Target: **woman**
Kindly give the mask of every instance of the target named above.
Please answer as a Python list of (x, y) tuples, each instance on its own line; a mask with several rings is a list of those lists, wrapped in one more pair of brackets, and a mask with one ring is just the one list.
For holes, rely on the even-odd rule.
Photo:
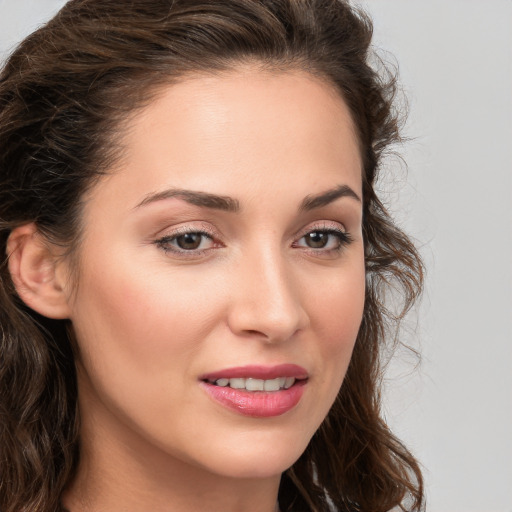
[(421, 472), (414, 458), (389, 431), (379, 414), (379, 356), (391, 318), (382, 301), (388, 283), (403, 290), (404, 314), (421, 288), (421, 263), (413, 246), (387, 215), (373, 189), (382, 153), (399, 138), (392, 108), (393, 80), (387, 82), (368, 65), (371, 25), (366, 16), (339, 0), (140, 1), (72, 0), (46, 25), (25, 40), (6, 63), (0, 82), (0, 234), (5, 260), (1, 270), (1, 465), (0, 510), (161, 511), (354, 511), (421, 510), (423, 503)]

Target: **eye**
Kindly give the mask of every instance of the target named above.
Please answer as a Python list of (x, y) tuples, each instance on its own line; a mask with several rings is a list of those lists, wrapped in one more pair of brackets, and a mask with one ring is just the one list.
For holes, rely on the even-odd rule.
[[(309, 233), (303, 237), (306, 245), (311, 248), (319, 249), (327, 247), (334, 237), (332, 234), (324, 232), (318, 231), (313, 232)], [(338, 243), (337, 238), (333, 242)]]
[(178, 236), (173, 239), (173, 242), (175, 242), (176, 246), (183, 250), (195, 250), (200, 248), (203, 243), (204, 246), (205, 238), (205, 234), (201, 233), (193, 232), (195, 233), (188, 233)]
[(302, 247), (316, 251), (320, 251), (327, 252), (340, 250), (345, 246), (349, 244), (351, 240), (350, 235), (346, 232), (337, 228), (325, 228), (321, 229), (314, 229), (308, 232), (299, 239), (293, 246)]
[(195, 254), (200, 254), (204, 251), (213, 248), (215, 244), (212, 235), (203, 231), (191, 231), (178, 232), (161, 238), (155, 241), (156, 245), (165, 251), (180, 254), (190, 253), (190, 255)]

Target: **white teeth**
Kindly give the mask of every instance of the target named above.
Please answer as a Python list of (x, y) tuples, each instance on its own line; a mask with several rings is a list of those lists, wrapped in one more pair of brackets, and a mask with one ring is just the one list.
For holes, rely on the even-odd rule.
[(264, 390), (267, 391), (278, 391), (280, 387), (279, 380), (281, 379), (278, 378), (270, 380), (265, 380), (264, 383)]
[(228, 386), (234, 389), (244, 389), (248, 391), (270, 391), (268, 392), (278, 391), (282, 389), (289, 389), (295, 383), (296, 379), (293, 377), (280, 377), (278, 378), (265, 380), (252, 378), (221, 378), (211, 382), (219, 386), (224, 387)]
[(289, 389), (295, 382), (295, 378), (291, 377), (287, 377), (285, 383), (284, 387), (285, 389)]
[(245, 387), (245, 379), (243, 378), (232, 378), (230, 379), (229, 380), (229, 384), (231, 388), (238, 389), (244, 389)]
[(264, 389), (264, 381), (260, 379), (255, 379), (250, 378), (246, 379), (246, 386), (245, 386), (248, 391), (263, 391)]

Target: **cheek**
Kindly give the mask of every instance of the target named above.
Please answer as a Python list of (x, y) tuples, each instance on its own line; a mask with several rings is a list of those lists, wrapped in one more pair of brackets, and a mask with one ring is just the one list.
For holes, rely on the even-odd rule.
[(122, 418), (122, 423), (143, 431), (155, 439), (167, 439), (169, 425), (177, 425), (178, 411), (186, 409), (193, 400), (191, 381), (195, 381), (197, 359), (212, 327), (212, 321), (219, 316), (212, 312), (212, 293), (198, 294), (197, 284), (160, 272), (134, 272), (138, 265), (122, 265), (126, 259), (118, 258), (115, 264), (109, 265), (103, 260), (103, 272), (92, 272), (95, 267), (91, 259), (88, 268), (84, 269), (74, 308), (75, 315), (72, 319), (80, 352), (80, 381), (82, 402), (92, 416), (109, 425), (113, 418)]
[(194, 349), (195, 343), (199, 341), (207, 331), (208, 316), (204, 310), (204, 303), (207, 299), (204, 294), (200, 295), (189, 286), (183, 291), (175, 280), (147, 273), (144, 275), (125, 271), (120, 265), (105, 276), (100, 276), (96, 273), (84, 279), (74, 309), (77, 314), (73, 320), (77, 334), (83, 348), (97, 359), (112, 360), (118, 364), (122, 358), (131, 366), (130, 371), (139, 370), (154, 371), (160, 365), (169, 365), (168, 355), (175, 357), (181, 353), (184, 357)]
[(363, 316), (365, 297), (365, 275), (364, 260), (362, 256), (338, 279), (329, 289), (329, 300), (322, 301), (321, 317), (319, 321), (323, 324), (318, 327), (320, 339), (325, 340), (320, 345), (325, 359), (332, 374), (334, 393), (333, 400), (338, 391), (347, 370)]
[(310, 309), (312, 313), (313, 330), (318, 333), (319, 338), (325, 340), (325, 349), (331, 351), (345, 351), (347, 347), (354, 344), (362, 319), (365, 297), (365, 271), (362, 251), (358, 251), (338, 273), (332, 273), (330, 279), (316, 280), (324, 285), (320, 288), (309, 284)]
[[(322, 381), (322, 388), (326, 401), (321, 404), (323, 412), (328, 412), (324, 409), (333, 402), (339, 390), (348, 367), (363, 315), (365, 296), (365, 270), (363, 249), (361, 243), (361, 247), (354, 247), (347, 255), (346, 262), (334, 271), (330, 268), (319, 269), (307, 280), (303, 282), (302, 296), (307, 297), (306, 307), (309, 313), (311, 331), (316, 341), (315, 346), (307, 345), (310, 358), (315, 356), (321, 358), (323, 371), (316, 377)], [(312, 354), (315, 349), (317, 354)]]
[(131, 252), (118, 249), (112, 259), (84, 258), (88, 265), (83, 268), (72, 320), (75, 329), (83, 367), (92, 384), (105, 395), (113, 394), (120, 404), (128, 395), (132, 401), (137, 396), (144, 404), (148, 397), (160, 396), (163, 389), (180, 389), (194, 380), (212, 334), (223, 321), (223, 310), (225, 303), (219, 293), (226, 277), (223, 273), (183, 267), (173, 268), (169, 265), (162, 265), (161, 257), (156, 263), (151, 255), (142, 259)]

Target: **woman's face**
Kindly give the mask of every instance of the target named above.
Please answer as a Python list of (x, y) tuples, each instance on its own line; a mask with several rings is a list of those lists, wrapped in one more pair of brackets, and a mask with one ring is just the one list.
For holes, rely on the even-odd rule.
[(280, 474), (299, 457), (328, 412), (342, 384), (362, 317), (365, 283), (361, 214), (362, 210), (361, 163), (353, 124), (342, 98), (327, 85), (303, 72), (265, 72), (248, 67), (218, 75), (194, 77), (169, 87), (134, 118), (124, 132), (123, 161), (86, 196), (77, 288), (69, 291), (70, 314), (81, 354), (78, 369), (84, 453), (126, 458), (141, 466), (155, 459), (228, 477), (267, 477)]

